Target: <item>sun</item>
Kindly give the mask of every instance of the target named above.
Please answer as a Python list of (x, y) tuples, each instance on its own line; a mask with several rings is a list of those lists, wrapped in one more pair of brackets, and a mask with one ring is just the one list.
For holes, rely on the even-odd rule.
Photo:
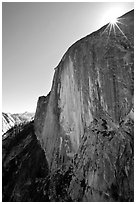
[(118, 12), (117, 11), (113, 9), (114, 10), (109, 10), (109, 12), (107, 14), (107, 19), (108, 23), (112, 24), (112, 25), (116, 24), (118, 20), (117, 21), (118, 16)]
[(116, 16), (114, 15), (110, 15), (109, 18), (109, 23), (113, 25), (117, 23), (117, 21), (118, 21)]
[(126, 35), (125, 34), (122, 29), (122, 28), (127, 25), (125, 25), (125, 19), (126, 18), (122, 17), (124, 13), (124, 11), (123, 7), (115, 6), (111, 6), (113, 7), (107, 7), (101, 19), (101, 21), (102, 25), (106, 25), (104, 29), (101, 34), (102, 35), (107, 34), (107, 41), (111, 38), (109, 38), (112, 34), (112, 36), (116, 37), (118, 32), (120, 32), (125, 39), (128, 40)]
[(105, 24), (109, 23), (113, 25), (113, 24), (117, 23), (118, 17), (121, 16), (121, 10), (118, 8), (110, 8), (112, 9), (107, 9), (107, 10), (103, 15), (102, 21), (104, 25)]
[(116, 37), (116, 32), (118, 29), (120, 33), (121, 32), (123, 36), (127, 39), (127, 38), (124, 33), (121, 29), (120, 25), (122, 24), (123, 25), (125, 24), (121, 21), (125, 18), (118, 17), (120, 16), (119, 14), (119, 10), (115, 9), (110, 9), (112, 10), (108, 10), (105, 14), (104, 16), (105, 18), (105, 23), (107, 23), (107, 25), (103, 32), (101, 33), (103, 34), (107, 32), (108, 32), (108, 35), (109, 37), (112, 32)]

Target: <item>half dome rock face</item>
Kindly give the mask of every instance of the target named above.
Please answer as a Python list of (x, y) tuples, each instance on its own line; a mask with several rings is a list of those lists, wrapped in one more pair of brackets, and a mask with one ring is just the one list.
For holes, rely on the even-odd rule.
[[(37, 124), (37, 120), (35, 120), (35, 132), (41, 143), (41, 144), (45, 151), (50, 168), (55, 168), (56, 165), (62, 164), (68, 161), (77, 153), (81, 144), (86, 131), (96, 120), (99, 121), (103, 119), (108, 124), (108, 128), (119, 128), (121, 123), (132, 113), (133, 107), (133, 90), (134, 56), (134, 45), (133, 41), (134, 35), (134, 12), (132, 11), (118, 19), (118, 26), (106, 25), (99, 30), (78, 41), (70, 47), (55, 70), (55, 73), (52, 87), (47, 104), (42, 106), (42, 112), (46, 112), (43, 118), (41, 114), (37, 118), (41, 118), (41, 128)], [(40, 112), (41, 107), (38, 102), (37, 113)], [(35, 118), (37, 117), (36, 113)]]

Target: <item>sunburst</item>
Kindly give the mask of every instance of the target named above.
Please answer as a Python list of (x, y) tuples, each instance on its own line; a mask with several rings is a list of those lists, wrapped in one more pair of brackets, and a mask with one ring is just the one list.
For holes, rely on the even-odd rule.
[(112, 30), (114, 34), (116, 37), (116, 31), (119, 30), (123, 36), (127, 39), (126, 35), (125, 35), (120, 26), (120, 24), (124, 25), (126, 24), (122, 23), (122, 20), (125, 19), (120, 17), (120, 18), (115, 17), (115, 15), (111, 15), (109, 19), (109, 22), (106, 27), (102, 33), (102, 35), (106, 32), (108, 32), (108, 37), (109, 39), (109, 35), (110, 37)]

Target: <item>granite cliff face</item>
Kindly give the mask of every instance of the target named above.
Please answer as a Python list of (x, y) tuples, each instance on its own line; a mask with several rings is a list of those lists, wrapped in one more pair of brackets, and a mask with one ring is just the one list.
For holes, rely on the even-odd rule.
[[(110, 33), (110, 28), (106, 29), (107, 25), (103, 27), (99, 30), (91, 34), (80, 40), (70, 47), (55, 70), (53, 83), (47, 107), (44, 109), (42, 106), (42, 115), (46, 111), (46, 116), (41, 120), (42, 126), (38, 127), (35, 121), (35, 130), (43, 148), (46, 152), (46, 154), (50, 168), (56, 168), (56, 165), (67, 162), (69, 159), (73, 158), (74, 154), (77, 153), (82, 142), (83, 137), (87, 130), (96, 119), (98, 121), (104, 118), (108, 124), (109, 128), (118, 129), (128, 115), (133, 115), (133, 80), (134, 64), (133, 60), (134, 50), (133, 38), (134, 38), (133, 30), (134, 26), (133, 21), (133, 11), (123, 16), (118, 20), (122, 23), (119, 24), (120, 31), (115, 25), (115, 30), (112, 28)], [(40, 107), (38, 103), (38, 109)]]
[(120, 18), (119, 30), (117, 27), (110, 32), (110, 28), (106, 26), (78, 41), (70, 47), (55, 70), (53, 82), (51, 91), (47, 97), (41, 96), (38, 101), (34, 122), (27, 124), (23, 127), (13, 129), (3, 141), (3, 201), (82, 201), (86, 202), (101, 201), (134, 201), (134, 117), (133, 119), (134, 105), (133, 99), (134, 93), (134, 47), (134, 32), (134, 12), (131, 11)]
[[(70, 47), (55, 70), (52, 88), (50, 94), (46, 108), (42, 107), (42, 114), (46, 113), (44, 118), (39, 115), (42, 126), (38, 126), (35, 120), (35, 132), (40, 141), (42, 147), (45, 151), (50, 170), (55, 172), (57, 168), (62, 169), (62, 175), (65, 175), (64, 166), (72, 167), (72, 177), (66, 189), (68, 200), (77, 201), (133, 201), (133, 121), (134, 69), (134, 35), (133, 31), (134, 27), (134, 12), (132, 11), (117, 19), (120, 23), (114, 28), (107, 25), (95, 32), (78, 41)], [(64, 201), (66, 199), (58, 197), (57, 188), (53, 187), (52, 200)], [(41, 106), (38, 104), (37, 110)]]
[(45, 120), (46, 114), (47, 106), (50, 94), (50, 92), (46, 97), (44, 96), (39, 97), (39, 99), (37, 103), (37, 108), (36, 110), (34, 122), (35, 122), (35, 131), (36, 135), (40, 135), (42, 132), (43, 127), (44, 123), (44, 118)]

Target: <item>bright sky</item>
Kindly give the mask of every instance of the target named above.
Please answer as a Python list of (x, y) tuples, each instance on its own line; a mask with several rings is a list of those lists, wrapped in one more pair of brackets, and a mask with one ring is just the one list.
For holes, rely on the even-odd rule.
[(135, 4), (131, 3), (107, 3), (95, 3), (91, 2), (85, 3), (80, 2), (74, 3), (67, 3), (63, 2), (59, 3), (50, 3), (44, 2), (40, 3), (4, 2), (2, 5), (2, 111), (5, 112), (18, 113), (27, 111), (34, 112), (36, 108), (38, 97), (42, 95), (47, 95), (51, 88), (54, 69), (57, 65), (66, 51), (74, 42), (98, 29), (107, 23), (108, 23), (111, 15), (115, 15), (120, 16), (133, 9)]

